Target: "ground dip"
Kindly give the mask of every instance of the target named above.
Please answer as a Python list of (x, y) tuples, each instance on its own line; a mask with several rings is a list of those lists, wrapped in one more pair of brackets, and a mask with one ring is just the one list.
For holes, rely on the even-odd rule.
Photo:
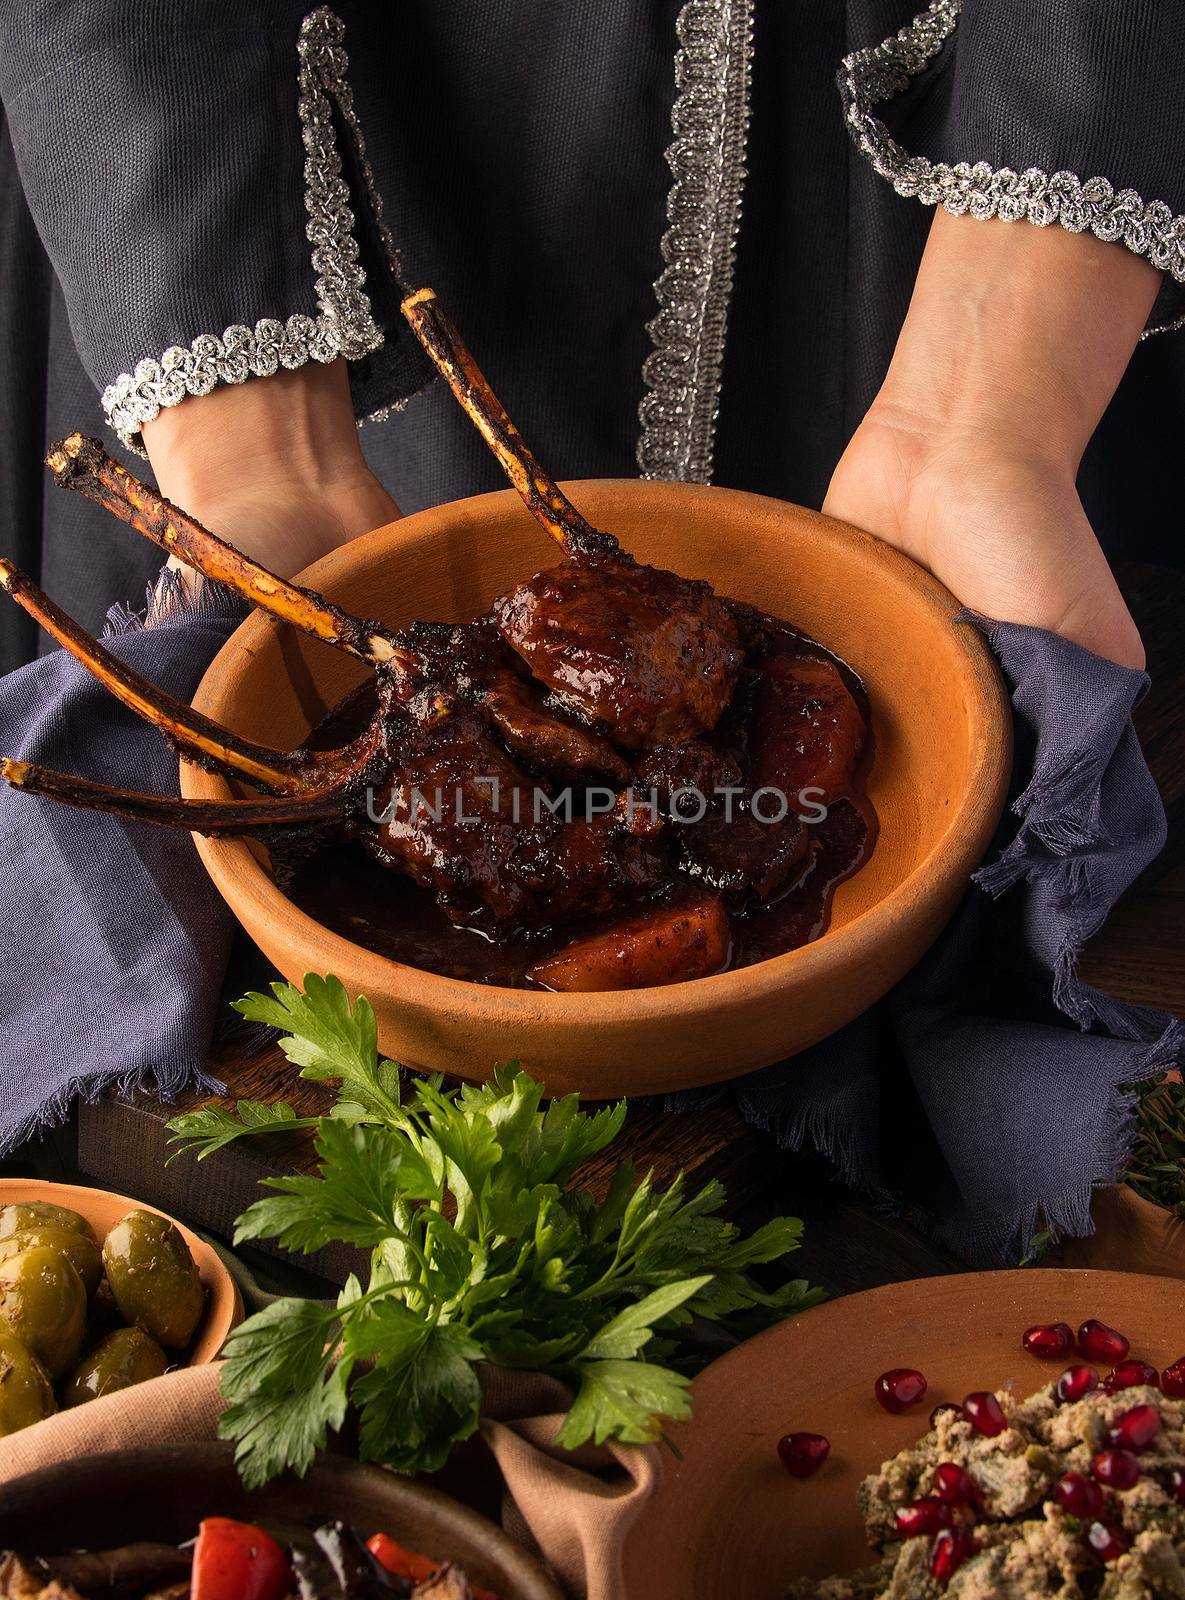
[[(789, 1600), (1011, 1600), (1053, 1596), (1061, 1600), (1185, 1600), (1185, 1403), (1146, 1386), (1109, 1394), (1097, 1389), (1071, 1404), (1059, 1400), (1054, 1382), (1022, 1401), (1003, 1390), (997, 1396), (1008, 1422), (1003, 1432), (988, 1438), (956, 1407), (936, 1413), (932, 1430), (863, 1481), (859, 1493), (869, 1541), (883, 1557), (875, 1566), (846, 1577), (798, 1581), (789, 1589)], [(975, 1502), (951, 1508), (949, 1531), (902, 1537), (896, 1513), (921, 1501), (932, 1508), (936, 1469), (947, 1462), (964, 1469), (975, 1483)], [(1159, 1431), (1136, 1454), (1139, 1476), (1128, 1488), (1099, 1481), (1098, 1454), (1114, 1450), (1113, 1431), (1134, 1408), (1152, 1406), (1159, 1415)], [(1097, 1514), (1075, 1515), (1058, 1501), (1075, 1498), (1074, 1488)], [(939, 1577), (932, 1573), (957, 1542), (958, 1556)], [(1130, 1453), (1119, 1463), (1121, 1480), (1136, 1469)], [(1078, 1474), (1069, 1491), (1054, 1491), (1067, 1474)], [(1103, 1461), (1103, 1480), (1112, 1475)]]

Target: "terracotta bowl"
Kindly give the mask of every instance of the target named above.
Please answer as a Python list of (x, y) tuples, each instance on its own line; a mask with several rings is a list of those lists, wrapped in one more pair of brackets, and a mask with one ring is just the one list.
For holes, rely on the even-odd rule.
[[(870, 861), (836, 895), (830, 931), (814, 944), (764, 963), (685, 984), (627, 992), (561, 995), (482, 986), (427, 973), (372, 954), (313, 921), (276, 888), (263, 849), (243, 841), (197, 839), (205, 867), (247, 932), (285, 976), (298, 984), (307, 972), (335, 973), (353, 994), (366, 994), (377, 1012), (382, 1047), (398, 1060), (472, 1080), (487, 1078), (496, 1062), (517, 1058), (555, 1094), (575, 1090), (590, 1098), (658, 1092), (726, 1079), (794, 1054), (832, 1032), (871, 1005), (912, 967), (948, 920), (987, 848), (1001, 812), (1010, 765), (1010, 715), (1002, 680), (978, 631), (956, 621), (957, 601), (934, 579), (882, 542), (842, 524), (772, 499), (717, 488), (599, 479), (567, 486), (580, 509), (643, 560), (713, 582), (720, 592), (783, 615), (843, 657), (865, 679), (873, 711), (876, 751), (869, 788), (880, 817), (880, 837)], [(468, 620), (525, 575), (558, 559), (513, 493), (507, 490), (434, 508), (367, 535), (309, 568), (300, 579), (351, 610), (398, 626), (416, 619)], [(293, 745), (366, 671), (348, 657), (255, 615), (239, 628), (210, 666), (193, 703), (206, 714), (263, 742)], [(217, 800), (233, 793), (227, 782), (185, 765), (181, 781), (185, 795)]]
[[(1179, 1283), (1132, 1273), (1029, 1269), (955, 1275), (894, 1284), (839, 1299), (791, 1318), (725, 1354), (694, 1379), (692, 1421), (667, 1427), (677, 1455), (664, 1452), (662, 1480), (624, 1540), (624, 1600), (676, 1595), (681, 1600), (783, 1600), (791, 1579), (845, 1573), (871, 1562), (857, 1499), (861, 1479), (926, 1433), (928, 1414), (936, 1403), (959, 1403), (971, 1391), (1007, 1387), (1020, 1398), (1050, 1382), (1062, 1367), (1033, 1358), (1021, 1346), (1022, 1329), (1062, 1319), (1073, 1327), (1094, 1316), (1127, 1334), (1134, 1356), (1162, 1367), (1178, 1358), (1183, 1340)], [(806, 1482), (790, 1479), (776, 1457), (776, 1440), (786, 1432), (821, 1432), (832, 1447), (824, 1469)], [(906, 1414), (890, 1415), (874, 1400), (874, 1377), (899, 1365), (921, 1369), (929, 1383), (924, 1399)]]
[(432, 1559), (455, 1560), (474, 1581), (495, 1590), (503, 1600), (563, 1600), (559, 1590), (535, 1559), (482, 1516), (433, 1489), (401, 1477), (340, 1458), (324, 1457), (303, 1479), (284, 1477), (255, 1492), (243, 1489), (228, 1445), (204, 1442), (83, 1457), (46, 1467), (5, 1485), (0, 1500), (0, 1546), (31, 1555), (50, 1555), (77, 1548), (107, 1549), (138, 1540), (181, 1542), (193, 1536), (202, 1517), (218, 1515), (265, 1522), (283, 1533), (285, 1524), (313, 1527), (340, 1517), (365, 1537), (379, 1530)]
[[(181, 1232), (196, 1263), (206, 1294), (206, 1308), (184, 1364), (199, 1367), (214, 1361), (231, 1330), (243, 1319), (243, 1304), (236, 1284), (215, 1250), (176, 1219), (168, 1217)], [(0, 1179), (0, 1208), (10, 1204), (40, 1201), (56, 1204), (78, 1212), (90, 1223), (100, 1241), (130, 1210), (141, 1209), (167, 1217), (166, 1213), (139, 1200), (99, 1189), (27, 1179)]]

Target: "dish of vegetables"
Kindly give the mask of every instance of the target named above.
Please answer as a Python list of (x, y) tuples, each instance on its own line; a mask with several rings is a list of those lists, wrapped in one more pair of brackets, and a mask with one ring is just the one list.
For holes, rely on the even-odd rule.
[(0, 1600), (192, 1600), (403, 1600), (501, 1600), (493, 1591), (472, 1586), (462, 1569), (449, 1561), (409, 1550), (383, 1531), (365, 1539), (345, 1521), (331, 1521), (313, 1530), (278, 1524), (269, 1529), (225, 1516), (203, 1519), (195, 1538), (182, 1544), (140, 1541), (103, 1551), (80, 1550), (49, 1556), (29, 1556), (10, 1551), (0, 1554)]

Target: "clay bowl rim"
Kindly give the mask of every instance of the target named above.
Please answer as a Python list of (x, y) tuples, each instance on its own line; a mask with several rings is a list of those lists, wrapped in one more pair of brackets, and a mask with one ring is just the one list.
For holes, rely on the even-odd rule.
[(132, 1210), (144, 1210), (163, 1217), (177, 1227), (194, 1257), (208, 1297), (199, 1328), (191, 1342), (189, 1359), (175, 1362), (178, 1367), (201, 1367), (214, 1362), (231, 1331), (244, 1317), (244, 1307), (238, 1284), (215, 1249), (175, 1216), (145, 1201), (103, 1188), (38, 1179), (36, 1178), (0, 1178), (0, 1207), (25, 1200), (47, 1200), (81, 1213), (101, 1235), (106, 1230), (95, 1223), (95, 1200), (124, 1207), (121, 1216)]
[[(559, 1587), (535, 1556), (482, 1514), (435, 1487), (344, 1456), (322, 1455), (302, 1479), (289, 1475), (252, 1492), (232, 1485), (233, 1496), (268, 1501), (285, 1492), (298, 1502), (291, 1519), (306, 1521), (311, 1513), (305, 1505), (320, 1493), (336, 1504), (321, 1516), (347, 1516), (342, 1507), (356, 1485), (358, 1499), (364, 1494), (390, 1502), (392, 1519), (398, 1523), (400, 1538), (413, 1539), (407, 1528), (421, 1518), (460, 1528), (473, 1546), (483, 1548), (495, 1563), (484, 1576), (497, 1583), (506, 1600), (563, 1600)], [(119, 1477), (159, 1473), (168, 1485), (168, 1473), (203, 1477), (207, 1483), (234, 1475), (233, 1447), (210, 1439), (172, 1444), (132, 1447), (48, 1463), (4, 1484), (0, 1524), (20, 1515), (21, 1500), (53, 1493), (68, 1503), (79, 1491), (73, 1480), (112, 1483), (112, 1495), (118, 1492)], [(12, 1540), (18, 1551), (34, 1555), (20, 1541)], [(203, 1513), (199, 1505), (194, 1511), (194, 1530)], [(150, 1528), (138, 1536), (152, 1537)]]
[[(956, 647), (965, 661), (968, 720), (979, 732), (964, 789), (937, 845), (889, 893), (849, 923), (800, 948), (752, 965), (661, 987), (591, 993), (562, 994), (481, 984), (429, 972), (367, 950), (317, 922), (285, 895), (243, 839), (193, 839), (215, 885), (232, 910), (267, 922), (288, 921), (288, 942), (309, 949), (309, 972), (349, 973), (360, 995), (372, 988), (396, 1000), (414, 986), (416, 1003), (529, 1026), (545, 1005), (555, 1025), (587, 1023), (597, 1011), (619, 1023), (649, 1023), (693, 1009), (715, 1010), (780, 991), (797, 973), (808, 979), (826, 971), (841, 939), (851, 961), (861, 961), (888, 937), (898, 916), (919, 894), (941, 898), (956, 877), (970, 881), (1001, 815), (1011, 772), (1010, 703), (1000, 671), (984, 636), (968, 621), (955, 634)], [(944, 585), (902, 553), (859, 528), (801, 507), (791, 508), (813, 522), (818, 538), (859, 548), (872, 580), (878, 568), (914, 589), (936, 626), (950, 626), (965, 609)], [(511, 507), (521, 511), (525, 536), (533, 526), (514, 490), (501, 490), (430, 507), (363, 535), (304, 569), (294, 581), (332, 597), (336, 579), (366, 556), (425, 521), (448, 513)], [(243, 621), (212, 660), (195, 693), (193, 706), (218, 720), (222, 681), (243, 653), (254, 656), (275, 624), (258, 610)], [(561, 484), (577, 505), (596, 490), (635, 493), (655, 487), (711, 494), (720, 504), (777, 506), (789, 503), (745, 491), (633, 479), (585, 479)], [(218, 800), (233, 794), (225, 780), (182, 761), (181, 792), (187, 798)]]

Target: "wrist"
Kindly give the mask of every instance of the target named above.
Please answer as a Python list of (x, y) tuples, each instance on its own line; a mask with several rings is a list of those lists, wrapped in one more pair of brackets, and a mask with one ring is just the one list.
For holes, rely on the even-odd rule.
[(343, 361), (322, 368), (312, 363), (299, 370), (216, 390), (163, 412), (144, 428), (145, 443), (162, 493), (245, 554), (287, 578), (349, 540), (398, 518), (400, 510), (369, 469), (361, 452)]
[(145, 445), (162, 493), (200, 517), (203, 508), (241, 501), (244, 494), (272, 490), (346, 493), (373, 480), (362, 454), (349, 394), (345, 361), (322, 365), (311, 362), (301, 369), (214, 390), (208, 395), (188, 398), (177, 407), (164, 410), (143, 431)]
[(886, 380), (873, 408), (884, 421), (934, 437), (983, 438), (1007, 454), (1044, 463), (1050, 470), (1075, 473), (1083, 452), (1126, 367), (1159, 287), (1160, 275), (1151, 265), (1119, 246), (1057, 228), (953, 217), (937, 212), (911, 302)]

